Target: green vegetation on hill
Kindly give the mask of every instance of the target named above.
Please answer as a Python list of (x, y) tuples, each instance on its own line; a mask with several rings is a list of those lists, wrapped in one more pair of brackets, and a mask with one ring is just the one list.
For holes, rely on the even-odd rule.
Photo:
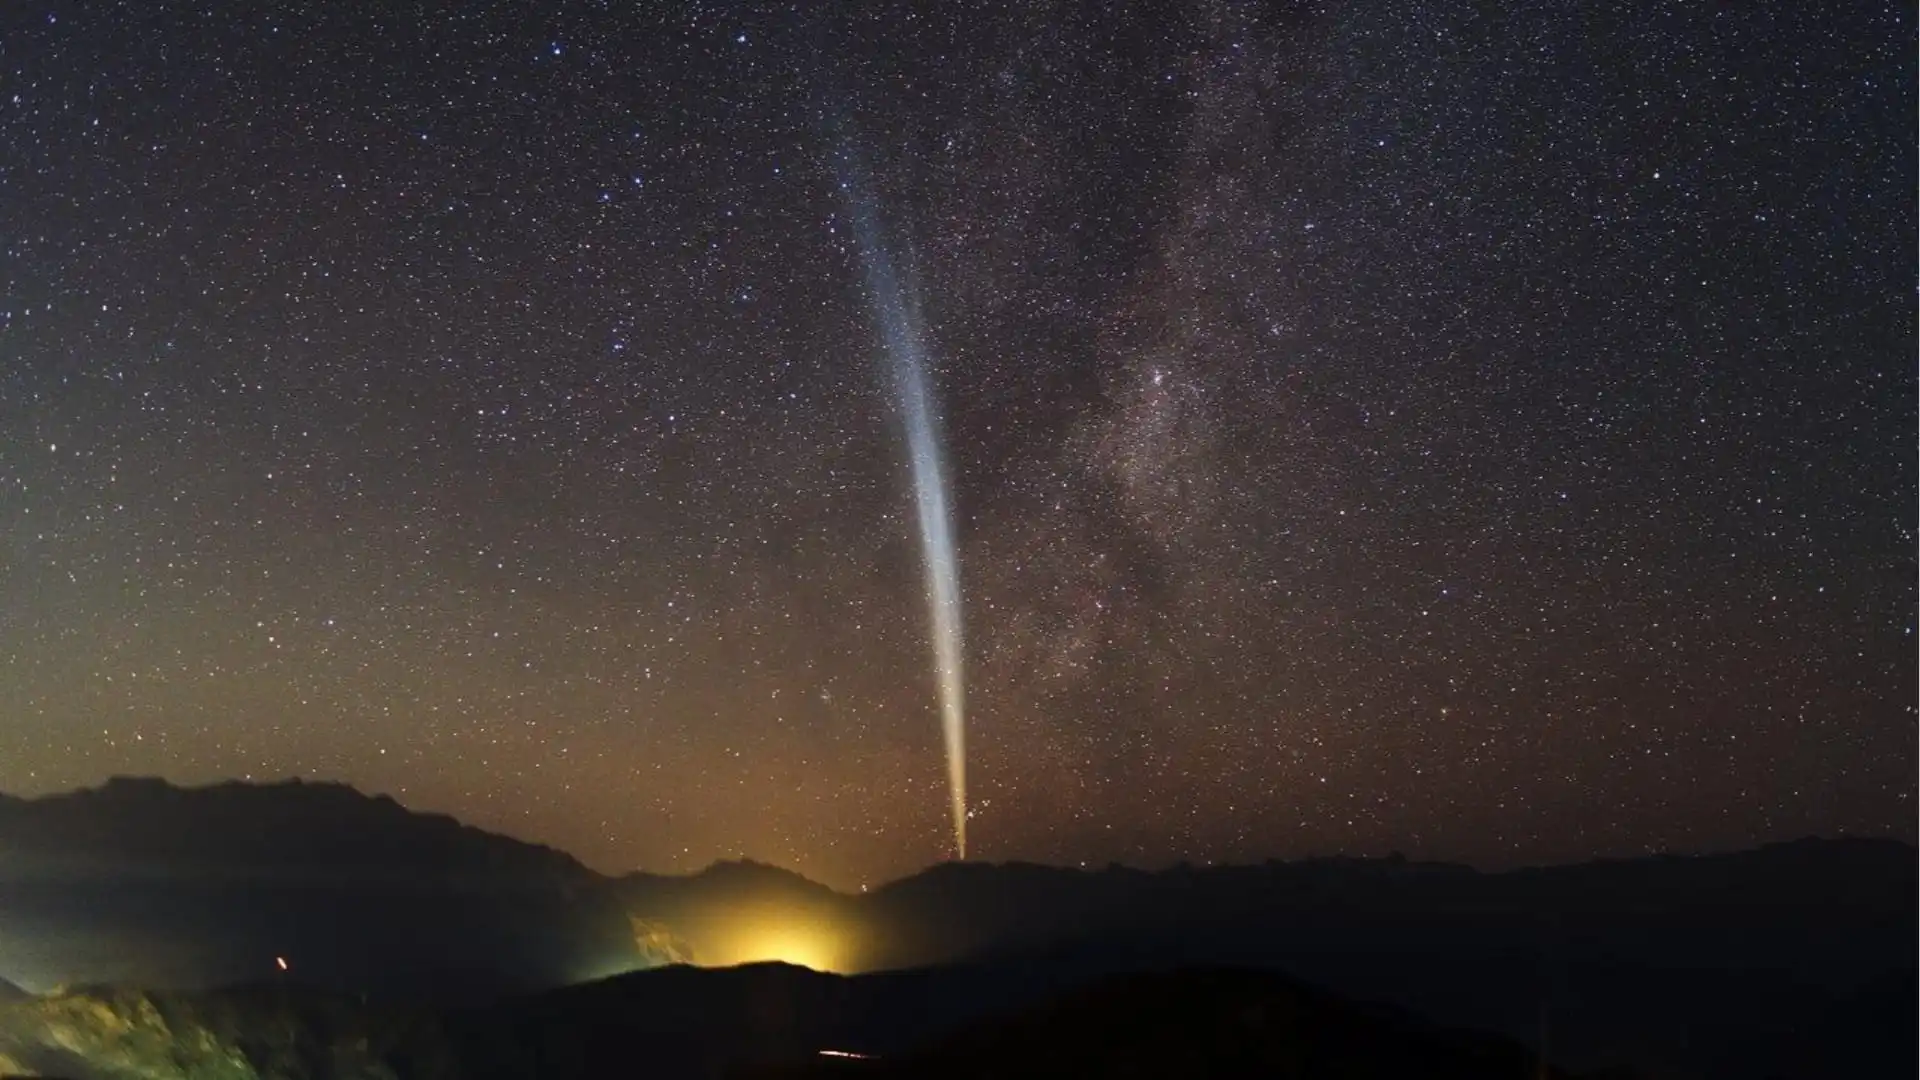
[(0, 1003), (0, 1074), (67, 1078), (74, 1080), (424, 1080), (458, 1075), (432, 1023), (396, 1010), (368, 1010), (334, 999), (282, 988), (264, 987), (216, 993), (185, 995), (106, 989), (80, 989)]

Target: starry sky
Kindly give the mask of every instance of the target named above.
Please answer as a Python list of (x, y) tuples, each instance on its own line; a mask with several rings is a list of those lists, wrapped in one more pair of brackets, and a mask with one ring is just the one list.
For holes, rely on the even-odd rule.
[(948, 468), (965, 624), (970, 856), (1093, 865), (1400, 852), (1497, 866), (1834, 833), (1915, 834), (1915, 74), (1911, 7), (1878, 3), (1073, 3), (189, 3), (45, 1), (0, 10), (0, 791), (38, 795), (140, 773), (186, 781), (325, 777), (571, 851), (602, 870), (682, 870), (749, 855), (846, 887), (908, 873), (952, 853), (920, 542), (903, 426), (834, 155), (858, 151), (901, 278), (918, 298)]

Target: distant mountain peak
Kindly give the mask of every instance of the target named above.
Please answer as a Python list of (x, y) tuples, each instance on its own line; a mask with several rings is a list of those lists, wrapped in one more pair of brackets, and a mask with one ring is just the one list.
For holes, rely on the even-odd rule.
[(697, 877), (756, 879), (766, 880), (785, 879), (813, 885), (818, 885), (798, 872), (777, 865), (748, 858), (717, 860), (698, 872)]

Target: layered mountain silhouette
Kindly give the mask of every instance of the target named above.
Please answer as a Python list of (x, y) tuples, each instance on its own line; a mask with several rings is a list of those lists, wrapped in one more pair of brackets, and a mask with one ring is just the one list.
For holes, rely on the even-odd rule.
[[(329, 784), (224, 785), (184, 790), (156, 780), (117, 780), (96, 791), (31, 800), (0, 798), (0, 975), (39, 991), (60, 984), (235, 992), (220, 1002), (306, 992), (435, 1011), (461, 1046), (492, 1045), (482, 1058), (504, 1062), (532, 1047), (588, 1046), (676, 1015), (715, 1047), (786, 1047), (764, 1061), (726, 1051), (727, 1068), (879, 1068), (860, 1059), (798, 1062), (801, 1044), (856, 1036), (890, 1063), (881, 1075), (1013, 1075), (1053, 1030), (1062, 1054), (1087, 1055), (1105, 1016), (1128, 1032), (1158, 1031), (1138, 1013), (1174, 1016), (1175, 989), (1213, 1003), (1180, 1022), (1258, 1058), (1275, 1030), (1263, 1020), (1295, 988), (1335, 1003), (1376, 1002), (1431, 1028), (1491, 1031), (1579, 1071), (1626, 1067), (1689, 1076), (1913, 1075), (1920, 880), (1913, 846), (1888, 839), (1804, 840), (1724, 855), (1650, 857), (1498, 873), (1399, 859), (1330, 859), (1240, 867), (1081, 871), (1029, 865), (948, 864), (854, 897), (769, 866), (725, 862), (693, 876), (601, 877), (564, 855)], [(866, 976), (844, 979), (775, 964), (722, 973), (684, 967), (777, 959)], [(976, 1071), (939, 1071), (927, 1047)], [(694, 1076), (714, 1062), (695, 1046), (685, 1059)], [(797, 1023), (786, 1044), (765, 1024)], [(1177, 1024), (1147, 1042), (1178, 1044)]]

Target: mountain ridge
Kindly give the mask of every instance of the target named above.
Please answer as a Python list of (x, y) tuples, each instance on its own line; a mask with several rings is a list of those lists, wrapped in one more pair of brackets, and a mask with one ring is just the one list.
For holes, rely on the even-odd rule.
[[(642, 885), (756, 877), (847, 899), (886, 897), (933, 882), (943, 885), (985, 874), (1049, 877), (1062, 882), (1189, 875), (1203, 877), (1253, 870), (1268, 870), (1437, 877), (1523, 877), (1571, 870), (1749, 857), (1754, 854), (1840, 848), (1917, 851), (1913, 844), (1896, 836), (1809, 836), (1772, 840), (1748, 848), (1706, 851), (1668, 851), (1486, 869), (1462, 861), (1409, 859), (1396, 853), (1380, 856), (1324, 856), (1154, 868), (1112, 863), (1097, 869), (1026, 861), (941, 861), (859, 892), (843, 890), (791, 869), (751, 857), (719, 859), (698, 870), (678, 873), (641, 870), (613, 873), (593, 869), (562, 848), (467, 824), (449, 814), (415, 809), (386, 794), (367, 794), (345, 782), (299, 778), (267, 782), (228, 780), (184, 786), (158, 777), (115, 775), (99, 786), (28, 797), (0, 793), (0, 859), (75, 853), (91, 840), (101, 842), (91, 853), (136, 862), (156, 856), (199, 854), (180, 834), (163, 831), (181, 810), (231, 809), (242, 801), (251, 812), (284, 795), (347, 817), (346, 825), (364, 830), (401, 821), (419, 829), (419, 840), (448, 839), (461, 846), (493, 845), (516, 856), (498, 855), (476, 864), (506, 871), (545, 870), (583, 885), (612, 883)], [(289, 822), (252, 819), (240, 853), (267, 866), (294, 861), (287, 856), (340, 855), (342, 850), (259, 843), (265, 824), (305, 824), (297, 814)], [(85, 816), (100, 809), (125, 811), (114, 826), (139, 825), (130, 835), (118, 834)], [(146, 849), (128, 846), (158, 837), (172, 841)], [(401, 847), (385, 854), (410, 857), (418, 853)], [(420, 863), (392, 860), (418, 872)]]
[(86, 873), (89, 866), (111, 859), (110, 872), (123, 875), (164, 866), (211, 874), (240, 870), (318, 873), (383, 869), (403, 877), (464, 876), (496, 881), (532, 878), (585, 885), (599, 876), (565, 851), (470, 826), (448, 815), (413, 810), (386, 795), (367, 795), (344, 783), (297, 779), (261, 784), (234, 780), (187, 788), (158, 778), (114, 776), (101, 786), (25, 799), (0, 795), (0, 853), (19, 871)]

